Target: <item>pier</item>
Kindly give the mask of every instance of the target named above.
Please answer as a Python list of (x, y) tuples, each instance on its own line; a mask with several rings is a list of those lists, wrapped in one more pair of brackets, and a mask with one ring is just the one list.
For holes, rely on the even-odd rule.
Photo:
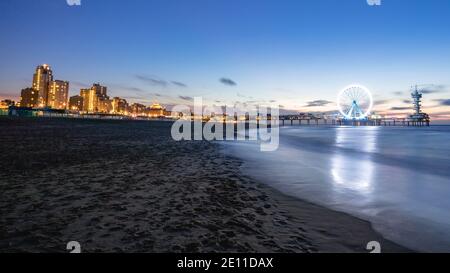
[(388, 117), (382, 117), (374, 115), (370, 115), (372, 102), (369, 103), (370, 105), (369, 109), (361, 109), (360, 102), (356, 99), (361, 97), (361, 95), (356, 96), (354, 99), (355, 93), (365, 93), (369, 94), (370, 102), (372, 99), (370, 92), (365, 88), (361, 86), (354, 86), (347, 88), (353, 92), (346, 93), (347, 89), (341, 92), (340, 96), (350, 96), (349, 100), (350, 104), (345, 107), (346, 111), (341, 110), (343, 108), (338, 101), (338, 107), (341, 113), (340, 115), (335, 115), (330, 117), (318, 115), (301, 113), (294, 115), (281, 115), (279, 118), (281, 126), (308, 125), (313, 125), (317, 126), (321, 125), (344, 126), (388, 126), (419, 127), (430, 126), (430, 116), (426, 113), (422, 111), (422, 104), (423, 92), (419, 91), (417, 84), (411, 94), (413, 101), (413, 114), (404, 118)]
[(279, 116), (280, 126), (319, 126), (323, 125), (340, 126), (387, 126), (418, 127), (430, 126), (430, 120), (428, 119), (395, 118), (369, 119), (363, 120), (351, 120), (337, 119), (315, 118), (306, 118), (299, 116), (291, 115), (286, 116)]

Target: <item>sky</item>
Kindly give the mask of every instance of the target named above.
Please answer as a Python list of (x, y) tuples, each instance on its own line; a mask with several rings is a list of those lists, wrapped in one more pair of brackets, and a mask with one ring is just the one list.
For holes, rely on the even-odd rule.
[(52, 67), (55, 78), (70, 81), (70, 95), (78, 95), (79, 89), (97, 82), (107, 86), (109, 95), (124, 97), (130, 102), (172, 104), (189, 104), (194, 96), (200, 96), (208, 103), (219, 105), (240, 102), (263, 104), (276, 103), (288, 110), (307, 112), (335, 111), (338, 91), (350, 84), (359, 83), (370, 89), (375, 99), (374, 112), (399, 117), (411, 113), (410, 88), (418, 83), (424, 91), (424, 111), (430, 113), (435, 120), (450, 120), (450, 0), (381, 0), (381, 6), (369, 6), (365, 0), (108, 0), (81, 0), (81, 6), (69, 6), (65, 0), (1, 0), (0, 5), (0, 98), (18, 98), (22, 88), (31, 86), (32, 76), (37, 65), (46, 63)]

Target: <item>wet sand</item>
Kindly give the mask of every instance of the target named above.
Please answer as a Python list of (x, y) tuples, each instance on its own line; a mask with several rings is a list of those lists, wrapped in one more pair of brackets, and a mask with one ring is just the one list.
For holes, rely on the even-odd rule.
[(219, 144), (204, 141), (176, 142), (170, 138), (170, 122), (49, 119), (20, 119), (0, 118), (0, 252), (66, 252), (65, 247), (68, 241), (80, 241), (83, 252), (336, 252), (369, 252), (364, 248), (369, 241), (380, 241), (383, 252), (408, 252), (408, 250), (384, 239), (372, 229), (370, 223), (351, 216), (292, 198), (247, 177), (241, 174), (242, 161), (220, 152)]

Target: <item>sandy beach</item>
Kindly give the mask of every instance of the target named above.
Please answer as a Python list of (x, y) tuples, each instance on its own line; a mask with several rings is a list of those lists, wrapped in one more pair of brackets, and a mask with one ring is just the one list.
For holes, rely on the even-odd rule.
[(220, 152), (219, 144), (204, 141), (176, 142), (170, 138), (170, 122), (51, 119), (20, 119), (0, 118), (0, 252), (67, 252), (65, 248), (68, 241), (79, 241), (83, 252), (336, 252), (368, 252), (365, 248), (368, 241), (380, 241), (383, 252), (407, 252), (407, 249), (386, 240), (373, 230), (369, 222), (284, 195), (277, 191), (242, 174), (242, 162), (238, 159)]

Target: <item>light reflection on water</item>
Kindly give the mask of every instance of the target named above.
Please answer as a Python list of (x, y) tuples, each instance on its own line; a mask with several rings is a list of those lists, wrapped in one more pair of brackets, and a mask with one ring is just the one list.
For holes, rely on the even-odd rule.
[(375, 152), (377, 144), (378, 127), (368, 127), (364, 137), (364, 141), (362, 141), (361, 136), (355, 135), (353, 131), (349, 128), (345, 128), (341, 127), (336, 129), (336, 146), (342, 148), (359, 148), (361, 151), (369, 153), (363, 158), (357, 159), (349, 158), (339, 150), (335, 151), (331, 159), (331, 172), (333, 179), (335, 188), (344, 188), (350, 190), (355, 190), (361, 192), (361, 194), (368, 195), (372, 193), (373, 175), (375, 167), (372, 161), (370, 153)]
[(344, 188), (348, 190), (353, 190), (361, 192), (362, 194), (369, 195), (372, 191), (372, 183), (374, 167), (371, 161), (367, 160), (364, 160), (356, 162), (348, 162), (344, 156), (337, 154), (332, 157), (331, 170), (332, 178), (333, 176), (334, 185), (337, 189)]
[(450, 160), (450, 127), (428, 128), (343, 127), (292, 127), (281, 130), (280, 147), (275, 153), (262, 153), (256, 143), (238, 142), (225, 143), (227, 152), (242, 158), (245, 162), (243, 172), (287, 194), (354, 215), (372, 222), (375, 228), (387, 238), (414, 249), (426, 251), (450, 251), (450, 168), (448, 168)]

